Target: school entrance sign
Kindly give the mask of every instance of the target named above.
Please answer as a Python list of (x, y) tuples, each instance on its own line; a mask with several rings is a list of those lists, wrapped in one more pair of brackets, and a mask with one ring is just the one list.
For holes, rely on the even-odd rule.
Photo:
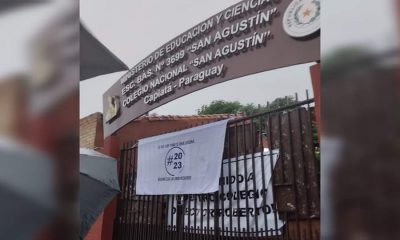
[(105, 137), (110, 135), (131, 121), (149, 111), (173, 100), (206, 87), (229, 80), (260, 72), (319, 60), (320, 56), (320, 39), (319, 34), (320, 8), (319, 0), (244, 0), (207, 19), (164, 45), (152, 53), (122, 76), (103, 96), (103, 108), (104, 116), (111, 116), (104, 120), (104, 131)]

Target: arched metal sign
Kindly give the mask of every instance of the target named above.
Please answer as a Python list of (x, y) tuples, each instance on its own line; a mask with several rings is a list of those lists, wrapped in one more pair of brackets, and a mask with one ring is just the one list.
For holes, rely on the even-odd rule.
[(319, 35), (320, 7), (320, 0), (244, 0), (207, 19), (164, 45), (152, 53), (122, 76), (103, 96), (104, 128), (105, 137), (110, 135), (126, 124), (147, 112), (180, 97), (215, 84), (263, 71), (320, 60), (320, 39)]

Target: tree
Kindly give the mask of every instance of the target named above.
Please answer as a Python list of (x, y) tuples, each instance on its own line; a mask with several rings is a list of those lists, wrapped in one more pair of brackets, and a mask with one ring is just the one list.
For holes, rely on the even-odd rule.
[(250, 104), (242, 105), (239, 111), (245, 115), (246, 116), (251, 116), (256, 114), (260, 112), (260, 109), (259, 108), (254, 105), (256, 104), (251, 103)]
[(271, 111), (272, 110), (293, 104), (297, 102), (293, 96), (286, 96), (281, 98), (277, 98), (273, 101), (264, 105), (259, 105), (257, 106), (253, 103), (246, 104), (244, 105), (237, 101), (231, 101), (217, 100), (213, 101), (208, 105), (204, 105), (199, 109), (197, 111), (199, 115), (216, 114), (234, 114), (241, 113), (247, 116), (251, 116), (263, 112)]
[(291, 105), (296, 103), (298, 101), (292, 96), (284, 96), (286, 97), (282, 97), (274, 99), (271, 103), (267, 103), (263, 109), (263, 111), (269, 111), (273, 110), (287, 106)]
[(238, 101), (230, 101), (218, 100), (214, 100), (208, 105), (204, 105), (199, 109), (197, 110), (199, 115), (216, 114), (230, 114), (237, 113), (242, 106)]

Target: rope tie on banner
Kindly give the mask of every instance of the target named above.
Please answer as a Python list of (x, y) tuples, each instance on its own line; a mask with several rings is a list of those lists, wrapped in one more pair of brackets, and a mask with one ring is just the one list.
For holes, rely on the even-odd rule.
[(138, 147), (138, 143), (135, 143), (135, 144), (125, 150), (131, 150), (137, 147)]

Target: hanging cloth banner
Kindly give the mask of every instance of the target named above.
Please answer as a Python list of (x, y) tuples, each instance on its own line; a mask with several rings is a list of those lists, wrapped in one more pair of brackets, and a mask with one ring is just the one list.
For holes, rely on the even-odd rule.
[[(233, 236), (234, 229), (225, 229), (230, 226), (237, 228), (244, 229), (248, 232), (256, 231), (259, 236), (275, 236), (281, 234), (281, 229), (285, 223), (279, 217), (274, 200), (272, 183), (271, 179), (273, 170), (279, 157), (279, 150), (275, 149), (270, 152), (267, 148), (263, 153), (259, 152), (254, 154), (242, 155), (236, 158), (226, 159), (222, 161), (223, 166), (218, 195), (219, 205), (217, 204), (215, 195), (190, 195), (186, 200), (184, 206), (184, 226), (187, 229), (196, 229), (200, 226), (207, 231), (213, 231), (209, 228), (215, 226), (215, 218), (218, 208), (219, 212), (219, 226), (225, 231), (223, 236)], [(177, 215), (177, 203), (176, 198), (170, 198), (169, 203), (168, 220), (167, 218), (168, 225), (176, 225)]]
[(224, 146), (226, 129), (229, 119), (216, 122), (185, 130), (143, 139), (139, 140), (138, 147), (138, 159), (136, 189), (136, 195), (153, 195), (176, 194), (195, 194), (218, 192)]

